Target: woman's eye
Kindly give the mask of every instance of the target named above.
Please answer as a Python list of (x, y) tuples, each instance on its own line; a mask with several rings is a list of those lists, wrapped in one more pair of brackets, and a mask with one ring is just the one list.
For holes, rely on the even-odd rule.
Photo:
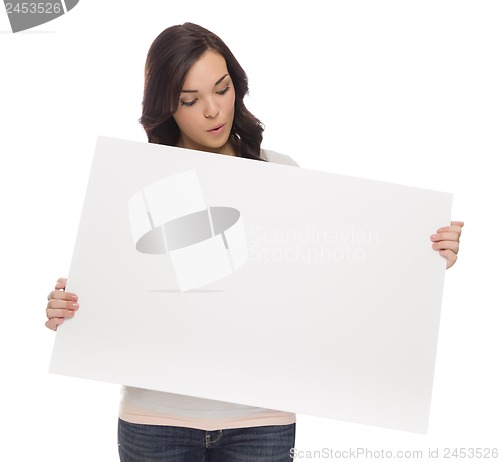
[(228, 85), (226, 88), (220, 91), (215, 92), (220, 95), (224, 95), (226, 93), (230, 90), (230, 88)]
[(195, 98), (194, 100), (190, 101), (183, 101), (181, 100), (180, 102), (182, 106), (193, 106), (195, 104), (196, 100)]

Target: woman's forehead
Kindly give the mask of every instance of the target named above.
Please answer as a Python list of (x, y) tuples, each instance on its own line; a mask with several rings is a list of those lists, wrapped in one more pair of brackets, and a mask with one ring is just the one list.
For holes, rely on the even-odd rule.
[(183, 90), (191, 90), (202, 91), (203, 88), (213, 88), (222, 77), (228, 74), (227, 64), (223, 56), (211, 50), (208, 50), (196, 61), (192, 65), (187, 74), (183, 86)]

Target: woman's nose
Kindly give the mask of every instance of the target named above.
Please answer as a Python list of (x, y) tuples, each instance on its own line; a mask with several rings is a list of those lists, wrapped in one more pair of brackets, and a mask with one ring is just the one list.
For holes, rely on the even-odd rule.
[(208, 99), (204, 110), (204, 116), (207, 118), (214, 118), (218, 115), (219, 111), (219, 107), (213, 99)]

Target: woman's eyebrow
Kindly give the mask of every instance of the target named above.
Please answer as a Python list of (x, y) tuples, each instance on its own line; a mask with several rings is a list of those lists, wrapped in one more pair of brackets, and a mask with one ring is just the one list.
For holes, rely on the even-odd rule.
[[(214, 85), (214, 87), (216, 86), (224, 80), (229, 74), (225, 74), (219, 79), (217, 81)], [(182, 88), (181, 93), (196, 93), (199, 91), (197, 90), (191, 90), (183, 89)]]

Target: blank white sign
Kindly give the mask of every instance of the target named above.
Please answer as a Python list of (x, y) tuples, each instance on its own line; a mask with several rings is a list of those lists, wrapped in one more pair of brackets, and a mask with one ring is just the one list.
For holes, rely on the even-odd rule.
[(97, 145), (66, 289), (79, 295), (80, 311), (57, 330), (50, 370), (54, 373), (175, 393), (417, 432), (426, 432), (429, 417), (445, 265), (445, 260), (431, 248), (430, 235), (450, 222), (451, 194), (294, 167), (145, 143), (100, 137)]

